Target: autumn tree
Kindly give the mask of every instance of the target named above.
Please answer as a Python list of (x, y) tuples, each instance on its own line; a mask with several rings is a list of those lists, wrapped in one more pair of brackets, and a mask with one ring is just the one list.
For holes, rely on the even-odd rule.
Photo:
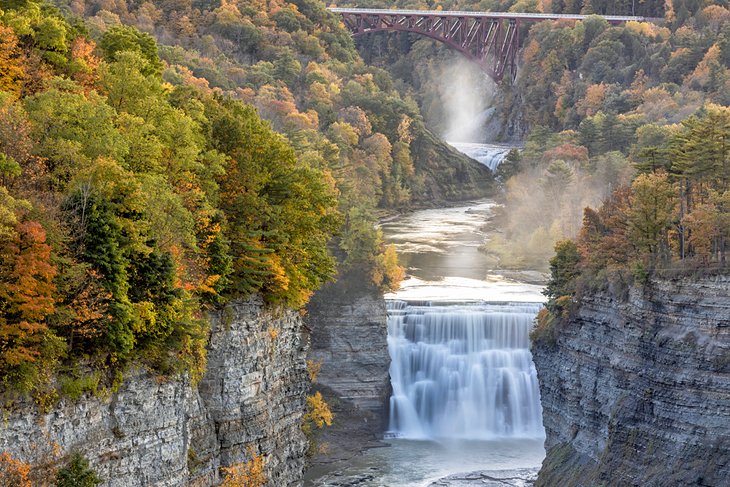
[(265, 485), (268, 479), (264, 471), (265, 466), (263, 457), (257, 453), (254, 447), (250, 446), (247, 451), (250, 457), (248, 461), (229, 467), (223, 467), (222, 470), (224, 477), (221, 487), (261, 487)]
[[(3, 178), (2, 185), (9, 187), (11, 178), (19, 176), (19, 172), (24, 166), (27, 170), (32, 156), (33, 142), (30, 137), (31, 127), (28, 118), (21, 104), (14, 100), (12, 96), (0, 93), (0, 153), (4, 159), (0, 163), (0, 172)], [(28, 174), (30, 180), (32, 175)]]
[(396, 291), (400, 286), (401, 281), (405, 278), (405, 269), (399, 265), (395, 247), (394, 245), (386, 245), (382, 252), (375, 256), (375, 265), (372, 274), (372, 280), (375, 285), (384, 290), (389, 291)]
[(333, 181), (321, 170), (297, 164), (292, 150), (280, 136), (274, 133), (267, 124), (259, 120), (251, 108), (235, 102), (207, 100), (217, 149), (230, 157), (225, 177), (219, 180), (221, 191), (221, 205), (227, 220), (227, 237), (230, 241), (236, 292), (243, 295), (262, 290), (269, 300), (281, 300), (297, 307), (306, 302), (312, 290), (329, 278), (334, 269), (334, 262), (327, 252), (325, 244), (339, 223)]
[(0, 24), (0, 91), (12, 92), (18, 95), (21, 90), (23, 81), (26, 76), (24, 65), (24, 58), (18, 42), (18, 38), (14, 31), (11, 27)]
[(317, 437), (316, 430), (320, 430), (326, 426), (331, 426), (334, 418), (334, 416), (328, 404), (324, 399), (320, 391), (318, 391), (313, 394), (306, 397), (306, 411), (302, 418), (302, 429), (309, 442), (309, 450), (308, 454), (312, 455), (324, 445), (317, 445)]
[[(57, 273), (57, 269), (51, 261), (51, 247), (46, 242), (46, 233), (39, 223), (20, 217), (14, 226), (4, 228), (0, 242), (0, 253), (2, 257), (0, 268), (0, 312), (0, 368), (6, 374), (13, 377), (24, 388), (30, 388), (33, 380), (33, 364), (49, 357), (40, 357), (44, 352), (48, 352), (48, 337), (50, 333), (46, 321), (47, 317), (54, 312), (56, 287), (53, 281)], [(5, 206), (5, 213), (13, 210)]]
[(582, 226), (577, 239), (577, 245), (581, 255), (582, 267), (596, 273), (604, 269), (621, 269), (628, 265), (633, 253), (633, 249), (629, 240), (629, 219), (628, 215), (630, 192), (628, 186), (616, 189), (597, 210), (585, 207)]
[(83, 86), (87, 93), (95, 87), (95, 84), (98, 79), (98, 75), (97, 70), (101, 61), (94, 53), (96, 47), (95, 43), (83, 37), (80, 36), (72, 41), (70, 48), (71, 61), (69, 64), (68, 69), (72, 77), (79, 85)]

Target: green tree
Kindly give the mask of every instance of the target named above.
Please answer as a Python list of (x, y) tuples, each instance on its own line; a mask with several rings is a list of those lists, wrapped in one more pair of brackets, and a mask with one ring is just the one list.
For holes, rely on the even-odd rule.
[(37, 142), (34, 150), (35, 154), (48, 159), (47, 166), (57, 187), (61, 190), (80, 167), (88, 166), (92, 160), (104, 156), (120, 160), (127, 154), (129, 148), (125, 139), (115, 126), (115, 111), (105, 103), (102, 97), (93, 92), (86, 96), (75, 83), (66, 80), (56, 82), (51, 89), (25, 99), (25, 105), (31, 125), (31, 135)]
[(668, 230), (674, 217), (676, 202), (675, 191), (666, 174), (646, 173), (638, 175), (632, 184), (629, 216), (631, 241), (639, 251), (650, 258), (653, 265), (659, 257), (666, 261), (669, 256)]
[(504, 184), (509, 179), (521, 171), (522, 156), (519, 150), (515, 149), (511, 149), (503, 161), (501, 161), (495, 172), (495, 177)]
[(108, 59), (114, 60), (118, 60), (118, 54), (122, 52), (137, 52), (148, 62), (143, 68), (144, 75), (160, 75), (162, 71), (163, 66), (158, 54), (157, 44), (154, 38), (147, 33), (143, 33), (132, 27), (128, 26), (114, 26), (103, 35), (99, 45)]
[(97, 475), (95, 471), (90, 468), (88, 460), (82, 456), (79, 452), (74, 452), (66, 465), (59, 470), (56, 476), (56, 487), (94, 487), (103, 482)]
[(581, 256), (575, 243), (571, 240), (563, 240), (556, 243), (555, 248), (555, 256), (550, 259), (550, 278), (543, 293), (548, 297), (548, 301), (546, 305), (547, 309), (556, 316), (560, 316), (568, 307), (576, 291), (576, 280), (580, 273)]
[(297, 163), (294, 152), (281, 136), (273, 132), (268, 124), (259, 119), (252, 108), (231, 100), (207, 99), (206, 115), (211, 121), (215, 149), (230, 157), (225, 176), (218, 180), (221, 189), (220, 206), (226, 217), (226, 237), (230, 243), (233, 266), (232, 282), (236, 293), (244, 295), (260, 291), (271, 301), (282, 301), (294, 306), (302, 306), (313, 290), (334, 273), (334, 261), (326, 249), (327, 242), (339, 224), (339, 215), (335, 208), (337, 200), (332, 177), (318, 169)]
[(0, 152), (0, 185), (5, 186), (9, 186), (12, 179), (20, 176), (22, 171), (20, 166), (15, 159)]

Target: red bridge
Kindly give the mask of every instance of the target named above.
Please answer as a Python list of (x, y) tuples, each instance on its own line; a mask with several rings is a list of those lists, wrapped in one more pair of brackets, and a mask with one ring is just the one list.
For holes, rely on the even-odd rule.
[[(583, 20), (589, 16), (583, 15), (528, 13), (475, 12), (453, 11), (405, 10), (390, 10), (347, 8), (332, 8), (328, 10), (342, 15), (345, 26), (356, 36), (377, 32), (390, 31), (411, 32), (426, 36), (441, 42), (460, 52), (466, 57), (476, 63), (495, 81), (500, 82), (506, 73), (510, 73), (513, 80), (516, 75), (516, 67), (517, 54), (520, 44), (520, 23), (525, 22), (566, 19), (571, 20)], [(613, 24), (629, 21), (646, 21), (655, 22), (661, 19), (630, 16), (605, 16), (599, 16)]]

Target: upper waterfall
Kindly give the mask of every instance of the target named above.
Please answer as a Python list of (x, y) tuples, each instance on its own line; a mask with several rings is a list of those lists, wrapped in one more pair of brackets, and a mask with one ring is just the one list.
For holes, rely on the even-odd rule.
[(463, 142), (449, 142), (450, 145), (466, 155), (488, 167), (491, 171), (495, 171), (499, 165), (506, 157), (510, 151), (515, 147), (503, 145)]

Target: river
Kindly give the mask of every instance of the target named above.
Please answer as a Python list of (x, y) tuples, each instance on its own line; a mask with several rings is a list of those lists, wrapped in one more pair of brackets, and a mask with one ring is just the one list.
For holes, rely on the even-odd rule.
[[(406, 266), (408, 276), (399, 291), (386, 295), (389, 317), (388, 346), (392, 362), (390, 371), (393, 394), (390, 401), (390, 427), (385, 436), (387, 447), (370, 449), (341, 469), (315, 482), (318, 486), (423, 487), (452, 474), (474, 471), (537, 468), (544, 457), (544, 436), (536, 374), (529, 350), (529, 334), (535, 314), (544, 300), (540, 285), (531, 283), (534, 273), (504, 275), (493, 270), (495, 262), (477, 249), (490, 234), (489, 218), (496, 204), (488, 199), (457, 207), (421, 210), (389, 220), (381, 225), (386, 240), (396, 245), (401, 263)], [(442, 479), (437, 485), (473, 485)]]

